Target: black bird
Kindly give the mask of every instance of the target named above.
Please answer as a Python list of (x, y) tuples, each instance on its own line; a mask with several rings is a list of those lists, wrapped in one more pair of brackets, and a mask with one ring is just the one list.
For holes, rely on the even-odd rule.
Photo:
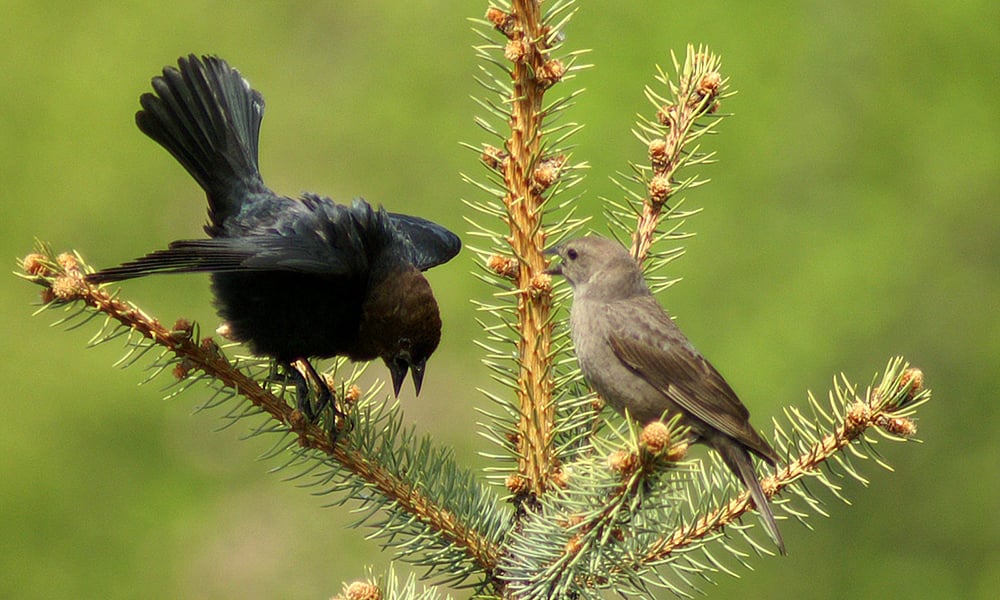
[(691, 343), (653, 296), (644, 280), (639, 266), (626, 249), (616, 242), (595, 235), (565, 242), (546, 252), (560, 256), (562, 262), (549, 268), (547, 273), (564, 275), (572, 288), (571, 335), (584, 378), (612, 408), (644, 424), (664, 417), (681, 416), (681, 422), (689, 427), (695, 439), (712, 447), (749, 490), (755, 506), (781, 553), (786, 553), (783, 540), (751, 462), (750, 453), (755, 454), (773, 466), (779, 458), (771, 446), (749, 423), (749, 412), (723, 377)]
[[(389, 368), (396, 396), (409, 370), (419, 395), (427, 361), (440, 341), (441, 318), (431, 287), (421, 272), (452, 259), (462, 247), (459, 238), (447, 229), (422, 218), (386, 212), (359, 199), (347, 206), (308, 192), (299, 199), (280, 196), (264, 185), (258, 166), (258, 140), (264, 105), (263, 96), (220, 57), (190, 55), (151, 80), (154, 93), (142, 94), (136, 118), (137, 127), (171, 153), (206, 192), (208, 203), (207, 239), (181, 240), (135, 260), (87, 276), (94, 283), (112, 282), (159, 273), (209, 272), (219, 315), (228, 323), (233, 339), (246, 343), (255, 354), (273, 357), (299, 385), (299, 406), (312, 417), (312, 404), (303, 400), (304, 378), (290, 363), (302, 359), (312, 378), (318, 379), (307, 358), (345, 356), (358, 362), (381, 358)], [(320, 397), (320, 410), (330, 394)]]

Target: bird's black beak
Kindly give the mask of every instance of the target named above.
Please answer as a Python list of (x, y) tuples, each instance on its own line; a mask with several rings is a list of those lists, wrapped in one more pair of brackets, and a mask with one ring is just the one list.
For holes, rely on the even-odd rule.
[(415, 388), (415, 394), (419, 396), (425, 371), (426, 361), (422, 361), (418, 363), (410, 365), (410, 370)]
[[(408, 368), (408, 363), (400, 359), (394, 359), (385, 361), (390, 372), (394, 391), (394, 396), (398, 398), (399, 393), (406, 376)], [(416, 373), (414, 373), (415, 382), (417, 378)], [(419, 391), (419, 383), (418, 388)]]
[[(562, 275), (562, 262), (554, 263), (550, 262), (549, 266), (543, 272), (550, 275)], [(553, 257), (558, 256), (559, 246), (555, 246), (543, 251), (543, 255)]]

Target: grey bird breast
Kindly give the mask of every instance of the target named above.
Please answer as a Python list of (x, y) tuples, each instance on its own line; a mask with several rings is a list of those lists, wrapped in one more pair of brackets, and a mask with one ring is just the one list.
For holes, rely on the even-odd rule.
[[(677, 405), (645, 379), (639, 376), (617, 356), (611, 342), (615, 335), (625, 334), (636, 336), (645, 344), (663, 345), (664, 325), (657, 316), (670, 320), (650, 294), (614, 302), (591, 301), (580, 297), (575, 298), (571, 311), (571, 330), (579, 364), (584, 375), (596, 392), (620, 414), (627, 406), (630, 416), (643, 424), (661, 418), (665, 412), (677, 413)], [(656, 311), (634, 310), (636, 301), (643, 305), (646, 298), (655, 305)]]

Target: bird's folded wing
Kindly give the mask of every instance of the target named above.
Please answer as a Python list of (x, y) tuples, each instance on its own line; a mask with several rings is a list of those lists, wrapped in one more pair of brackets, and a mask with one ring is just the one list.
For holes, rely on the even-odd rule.
[(322, 231), (329, 244), (337, 248), (355, 248), (357, 253), (349, 256), (374, 256), (389, 250), (393, 259), (411, 264), (423, 271), (448, 261), (460, 252), (461, 244), (459, 237), (444, 227), (420, 217), (388, 212), (383, 208), (375, 208), (363, 199), (357, 198), (349, 205), (338, 204), (327, 198), (308, 193), (303, 195), (303, 203), (308, 215), (294, 223), (299, 234), (305, 224)]
[(717, 430), (742, 441), (747, 437), (749, 414), (732, 389), (710, 363), (694, 350), (686, 339), (677, 339), (674, 326), (666, 321), (671, 318), (658, 307), (655, 316), (650, 317), (650, 311), (644, 311), (645, 318), (638, 322), (619, 307), (609, 305), (609, 343), (616, 357), (625, 365), (674, 402), (687, 413)]
[(458, 236), (446, 228), (423, 218), (393, 213), (389, 213), (390, 219), (401, 237), (402, 249), (408, 261), (422, 271), (447, 262), (457, 254), (461, 248), (461, 242)]

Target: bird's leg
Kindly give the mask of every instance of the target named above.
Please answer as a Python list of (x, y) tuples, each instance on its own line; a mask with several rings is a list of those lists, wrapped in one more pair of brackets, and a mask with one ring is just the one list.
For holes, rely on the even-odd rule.
[(297, 395), (304, 393), (299, 380), (291, 374), (295, 370), (290, 363), (280, 361), (276, 361), (271, 363), (268, 375), (263, 381), (273, 384), (279, 384), (283, 386), (288, 386), (290, 382), (295, 385)]
[(296, 392), (296, 408), (311, 422), (315, 419), (316, 415), (313, 409), (310, 399), (310, 391), (308, 383), (303, 374), (291, 363), (283, 363), (281, 365), (285, 373), (285, 382), (290, 382), (294, 385)]
[(308, 360), (304, 359), (299, 359), (298, 363), (303, 366), (307, 376), (311, 378), (317, 389), (317, 396), (315, 410), (315, 414), (320, 414), (328, 405), (331, 406), (334, 414), (334, 418), (346, 416), (339, 409), (332, 393), (324, 378), (317, 372)]
[(331, 444), (336, 444), (340, 431), (338, 419), (346, 425), (350, 424), (346, 413), (341, 411), (337, 404), (336, 399), (324, 377), (321, 376), (307, 360), (303, 359), (298, 362), (303, 363), (307, 374), (313, 379), (317, 387), (317, 404), (316, 413), (321, 414), (324, 409), (329, 405), (332, 413), (327, 433)]
[[(334, 395), (326, 381), (313, 367), (310, 362), (304, 359), (298, 359), (291, 362), (278, 362), (276, 366), (280, 366), (284, 372), (283, 384), (293, 384), (296, 391), (296, 409), (304, 415), (308, 422), (314, 423), (327, 407), (331, 408), (332, 415), (328, 432), (331, 443), (335, 443), (339, 434), (338, 419), (346, 422), (346, 413), (342, 412), (338, 406)], [(311, 399), (312, 393), (309, 379), (316, 388), (316, 400), (314, 405)], [(278, 379), (273, 371), (270, 379)]]

